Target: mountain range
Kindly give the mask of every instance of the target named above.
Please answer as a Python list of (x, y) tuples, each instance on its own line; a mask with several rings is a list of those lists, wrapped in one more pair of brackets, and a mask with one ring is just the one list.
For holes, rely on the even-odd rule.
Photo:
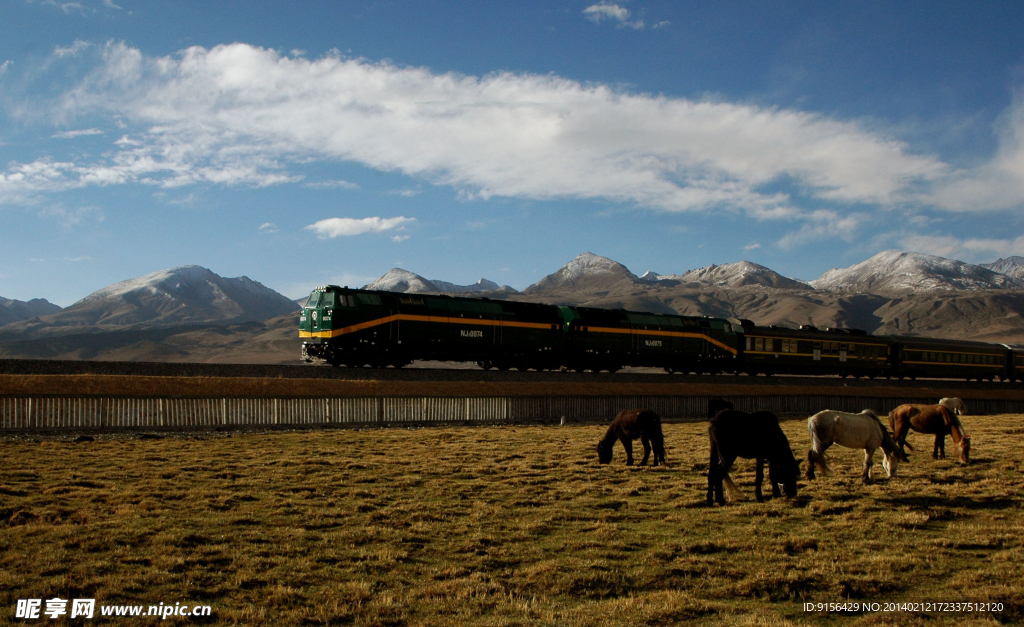
[[(1014, 343), (1024, 341), (1024, 257), (1011, 257), (981, 266), (913, 252), (884, 251), (861, 263), (842, 269), (831, 269), (814, 281), (801, 281), (748, 261), (704, 267), (674, 275), (649, 271), (639, 277), (617, 261), (585, 252), (521, 292), (483, 278), (469, 286), (429, 279), (396, 267), (365, 287), (390, 291), (452, 294), (669, 313), (749, 319), (760, 325), (855, 327), (877, 334), (903, 334)], [(195, 265), (164, 270), (106, 287), (63, 309), (42, 299), (19, 301), (0, 298), (0, 357), (268, 363), (297, 362), (296, 302), (246, 277), (227, 278)]]

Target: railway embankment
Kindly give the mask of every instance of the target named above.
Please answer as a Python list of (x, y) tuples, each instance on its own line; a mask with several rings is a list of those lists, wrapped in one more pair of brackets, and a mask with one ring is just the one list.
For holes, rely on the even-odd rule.
[(289, 426), (504, 422), (605, 421), (625, 407), (649, 407), (668, 420), (703, 419), (709, 399), (722, 396), (744, 410), (766, 409), (781, 414), (810, 414), (825, 408), (855, 412), (868, 407), (884, 413), (903, 403), (935, 403), (941, 397), (959, 396), (973, 414), (1024, 413), (1024, 386), (1019, 384), (932, 380), (905, 381), (814, 377), (688, 376), (639, 371), (612, 374), (561, 372), (502, 372), (452, 368), (358, 369), (300, 366), (30, 361), (0, 360), (0, 430), (46, 430), (223, 428), (260, 425)]

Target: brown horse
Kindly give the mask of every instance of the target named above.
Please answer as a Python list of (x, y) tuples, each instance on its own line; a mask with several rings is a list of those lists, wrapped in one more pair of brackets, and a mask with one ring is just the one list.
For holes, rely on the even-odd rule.
[(936, 459), (945, 459), (944, 445), (945, 435), (950, 435), (955, 446), (959, 461), (964, 464), (969, 464), (970, 436), (966, 434), (958, 416), (958, 411), (951, 410), (948, 403), (934, 405), (900, 405), (889, 413), (890, 427), (902, 451), (904, 447), (914, 449), (905, 439), (910, 429), (923, 433), (935, 434), (935, 439), (932, 457)]
[(605, 435), (597, 446), (598, 456), (600, 464), (606, 464), (611, 461), (615, 440), (620, 441), (625, 449), (627, 460), (627, 465), (633, 465), (632, 446), (632, 440), (640, 439), (644, 448), (644, 455), (639, 465), (646, 465), (653, 447), (654, 457), (653, 466), (665, 462), (664, 442), (661, 425), (661, 418), (654, 412), (647, 409), (624, 410), (618, 414), (609, 427)]

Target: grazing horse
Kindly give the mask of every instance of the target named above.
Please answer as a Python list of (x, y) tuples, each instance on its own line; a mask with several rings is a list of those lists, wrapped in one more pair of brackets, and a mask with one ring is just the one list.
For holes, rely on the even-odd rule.
[(721, 398), (714, 398), (709, 401), (708, 408), (708, 420), (712, 419), (715, 416), (722, 411), (733, 409), (733, 403), (732, 403)]
[(733, 410), (724, 410), (711, 419), (709, 427), (710, 455), (708, 477), (707, 504), (712, 505), (714, 500), (724, 506), (723, 481), (732, 495), (737, 494), (736, 488), (728, 472), (737, 457), (756, 459), (755, 497), (758, 502), (762, 502), (763, 467), (766, 460), (769, 466), (769, 479), (774, 497), (781, 497), (780, 484), (788, 497), (796, 496), (799, 464), (795, 458), (785, 435), (780, 428), (777, 417), (772, 413), (764, 411), (751, 414)]
[[(914, 448), (905, 440), (910, 429), (923, 433), (936, 434), (932, 455), (933, 459), (945, 459), (944, 443), (945, 435), (950, 435), (956, 448), (958, 459), (962, 464), (969, 464), (971, 437), (965, 433), (958, 415), (964, 404), (958, 399), (941, 399), (948, 403), (933, 405), (900, 405), (889, 413), (889, 420), (895, 439), (901, 448)], [(950, 409), (951, 404), (957, 409)]]
[(961, 399), (954, 397), (944, 398), (939, 400), (938, 404), (943, 406), (958, 415), (963, 415), (967, 414), (965, 406)]
[(618, 414), (609, 427), (605, 435), (597, 446), (598, 456), (600, 464), (606, 464), (611, 461), (615, 440), (620, 441), (625, 449), (627, 459), (626, 465), (633, 465), (632, 446), (632, 440), (640, 439), (644, 448), (644, 455), (639, 465), (646, 465), (652, 449), (654, 453), (654, 466), (665, 462), (664, 440), (662, 432), (660, 417), (653, 411), (646, 409), (623, 410)]
[(874, 451), (880, 447), (884, 450), (882, 463), (888, 477), (895, 477), (899, 461), (907, 461), (907, 457), (873, 410), (866, 409), (857, 414), (828, 410), (819, 412), (808, 419), (808, 428), (812, 444), (808, 454), (807, 480), (815, 479), (815, 465), (824, 474), (828, 474), (828, 468), (824, 456), (825, 451), (834, 443), (849, 448), (862, 448), (865, 452), (864, 466), (862, 477), (863, 483), (870, 483)]

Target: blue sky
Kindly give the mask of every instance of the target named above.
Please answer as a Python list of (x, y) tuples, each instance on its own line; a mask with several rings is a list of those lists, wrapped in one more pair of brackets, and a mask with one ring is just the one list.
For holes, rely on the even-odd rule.
[(0, 18), (0, 297), (23, 299), (41, 297), (65, 306), (110, 283), (179, 265), (200, 264), (224, 276), (246, 275), (294, 298), (323, 283), (363, 285), (396, 265), (425, 276), (463, 284), (485, 277), (522, 290), (585, 250), (615, 259), (636, 272), (670, 273), (746, 259), (794, 277), (812, 280), (833, 266), (846, 267), (887, 249), (915, 251), (980, 263), (1024, 253), (1024, 9), (1020, 2), (902, 2), (896, 3), (592, 1), (576, 2), (141, 2), (134, 0), (2, 0)]

